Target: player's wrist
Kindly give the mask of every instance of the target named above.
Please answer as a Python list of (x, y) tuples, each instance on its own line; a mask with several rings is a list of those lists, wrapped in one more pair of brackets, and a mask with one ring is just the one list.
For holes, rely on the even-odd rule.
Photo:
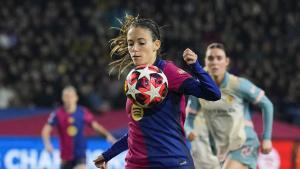
[(112, 135), (110, 133), (106, 133), (105, 136), (106, 139), (108, 140), (112, 138)]
[(191, 68), (193, 73), (200, 73), (204, 72), (203, 68), (199, 62), (198, 58), (195, 63), (191, 64), (190, 63), (190, 68)]

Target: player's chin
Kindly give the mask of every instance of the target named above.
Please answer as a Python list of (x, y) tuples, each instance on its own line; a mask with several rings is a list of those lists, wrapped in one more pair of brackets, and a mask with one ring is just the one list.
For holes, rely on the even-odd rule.
[(212, 76), (218, 76), (222, 75), (222, 72), (218, 70), (211, 70), (209, 71)]
[(133, 60), (133, 62), (135, 66), (139, 66), (144, 65), (144, 63), (140, 61), (136, 60)]
[(219, 75), (218, 74), (218, 73), (211, 71), (209, 71), (209, 74), (214, 77)]

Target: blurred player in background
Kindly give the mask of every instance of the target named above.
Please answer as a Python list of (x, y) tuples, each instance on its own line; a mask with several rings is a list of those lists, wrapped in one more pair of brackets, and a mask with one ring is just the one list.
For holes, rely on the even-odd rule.
[[(129, 130), (127, 134), (118, 141), (109, 149), (99, 156), (94, 161), (96, 166), (100, 168), (105, 168), (103, 164), (125, 150), (129, 149), (126, 158), (126, 169), (140, 169), (144, 168), (153, 169), (194, 169), (193, 161), (185, 141), (185, 137), (183, 125), (185, 120), (185, 105), (184, 94), (192, 95), (209, 100), (218, 100), (220, 97), (220, 91), (207, 72), (205, 72), (197, 61), (197, 55), (188, 48), (183, 53), (183, 59), (190, 67), (194, 73), (194, 77), (176, 66), (172, 62), (163, 60), (159, 56), (159, 52), (161, 45), (161, 39), (160, 28), (154, 21), (131, 16), (126, 16), (125, 21), (120, 30), (120, 35), (111, 41), (112, 50), (110, 55), (117, 55), (120, 59), (113, 62), (121, 74), (127, 66), (134, 64), (135, 66), (144, 65), (152, 65), (156, 66), (162, 70), (168, 79), (168, 93), (164, 101), (160, 104), (150, 108), (142, 108), (134, 104), (127, 98), (126, 109), (129, 120)], [(140, 118), (136, 118), (133, 112), (138, 110), (142, 114)]]
[(115, 138), (95, 120), (93, 116), (89, 110), (84, 107), (77, 105), (78, 97), (76, 90), (73, 86), (68, 86), (63, 89), (62, 93), (62, 97), (63, 105), (50, 114), (48, 121), (44, 126), (42, 130), (42, 137), (45, 147), (48, 152), (52, 152), (53, 148), (50, 139), (51, 132), (53, 126), (56, 126), (59, 136), (60, 143), (61, 165), (61, 169), (73, 169), (74, 167), (77, 169), (86, 169), (86, 141), (84, 135), (84, 128), (85, 124), (90, 126), (97, 132), (104, 137), (110, 142), (113, 143), (115, 142)]
[(187, 108), (188, 113), (185, 128), (188, 138), (191, 142), (192, 148), (192, 154), (197, 169), (220, 169), (222, 164), (224, 169), (256, 169), (259, 147), (259, 142), (258, 137), (254, 130), (249, 109), (249, 104), (254, 103), (261, 109), (263, 113), (264, 129), (262, 145), (262, 153), (269, 153), (272, 148), (271, 138), (273, 118), (273, 106), (269, 99), (265, 96), (264, 91), (257, 87), (247, 79), (235, 76), (227, 72), (227, 68), (229, 64), (229, 59), (226, 54), (223, 44), (217, 43), (212, 43), (207, 47), (205, 59), (205, 66), (207, 70), (219, 87), (222, 95), (220, 101), (212, 102), (190, 96)]

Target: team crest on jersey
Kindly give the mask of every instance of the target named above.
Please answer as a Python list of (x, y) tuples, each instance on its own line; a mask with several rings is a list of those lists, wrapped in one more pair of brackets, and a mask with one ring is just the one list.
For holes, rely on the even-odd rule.
[(70, 125), (67, 129), (67, 134), (72, 137), (76, 135), (78, 131), (76, 127), (74, 125)]
[(133, 119), (133, 120), (138, 121), (142, 119), (144, 115), (144, 111), (143, 108), (140, 107), (134, 104), (133, 103), (131, 110), (131, 115)]
[(231, 104), (233, 102), (234, 98), (233, 96), (229, 95), (227, 95), (226, 98), (225, 98), (227, 103)]

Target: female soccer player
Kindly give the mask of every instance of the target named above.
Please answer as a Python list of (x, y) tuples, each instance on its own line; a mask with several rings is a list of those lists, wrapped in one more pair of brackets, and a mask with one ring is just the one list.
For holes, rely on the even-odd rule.
[(106, 138), (109, 142), (114, 143), (116, 140), (105, 128), (96, 121), (90, 111), (84, 107), (77, 104), (78, 96), (76, 90), (73, 86), (66, 86), (62, 92), (62, 96), (63, 106), (58, 108), (50, 114), (48, 121), (44, 126), (42, 130), (42, 137), (45, 147), (48, 152), (52, 152), (53, 148), (50, 140), (50, 136), (53, 126), (57, 127), (59, 137), (60, 145), (61, 165), (61, 169), (73, 169), (74, 167), (77, 169), (86, 169), (86, 140), (84, 134), (84, 129), (85, 125), (89, 125), (91, 127), (97, 132)]
[[(172, 62), (163, 60), (159, 56), (159, 51), (161, 44), (161, 38), (159, 26), (153, 21), (149, 19), (142, 19), (137, 17), (127, 16), (120, 30), (120, 35), (111, 41), (112, 50), (110, 55), (117, 55), (120, 59), (112, 63), (117, 67), (120, 72), (129, 65), (133, 63), (135, 66), (144, 65), (155, 65), (163, 71), (168, 80), (168, 94), (162, 103), (153, 107), (144, 109), (135, 105), (127, 98), (126, 111), (128, 114), (129, 122), (128, 126), (129, 130), (127, 134), (119, 140), (109, 149), (94, 160), (96, 166), (100, 168), (102, 164), (128, 148), (128, 152), (126, 158), (126, 169), (194, 169), (193, 161), (188, 148), (185, 142), (185, 136), (183, 127), (185, 118), (185, 105), (184, 94), (193, 95), (196, 97), (214, 101), (220, 99), (220, 91), (209, 75), (205, 72), (197, 61), (197, 55), (188, 48), (183, 53), (183, 59), (191, 68), (194, 74), (194, 77), (181, 69), (175, 66)], [(132, 111), (138, 109), (145, 115), (137, 121)]]
[(226, 54), (223, 44), (217, 43), (213, 43), (207, 47), (205, 59), (205, 66), (207, 70), (221, 90), (221, 99), (215, 102), (211, 102), (190, 96), (187, 108), (188, 113), (185, 128), (188, 137), (192, 142), (192, 154), (197, 169), (216, 169), (221, 168), (221, 165), (224, 161), (223, 169), (256, 169), (259, 146), (259, 141), (257, 135), (254, 130), (249, 110), (249, 104), (253, 103), (259, 106), (263, 112), (264, 130), (262, 148), (262, 153), (269, 153), (272, 148), (271, 137), (273, 117), (273, 106), (269, 99), (265, 96), (264, 91), (257, 87), (245, 78), (235, 76), (227, 72), (227, 68), (229, 64), (229, 59)]

